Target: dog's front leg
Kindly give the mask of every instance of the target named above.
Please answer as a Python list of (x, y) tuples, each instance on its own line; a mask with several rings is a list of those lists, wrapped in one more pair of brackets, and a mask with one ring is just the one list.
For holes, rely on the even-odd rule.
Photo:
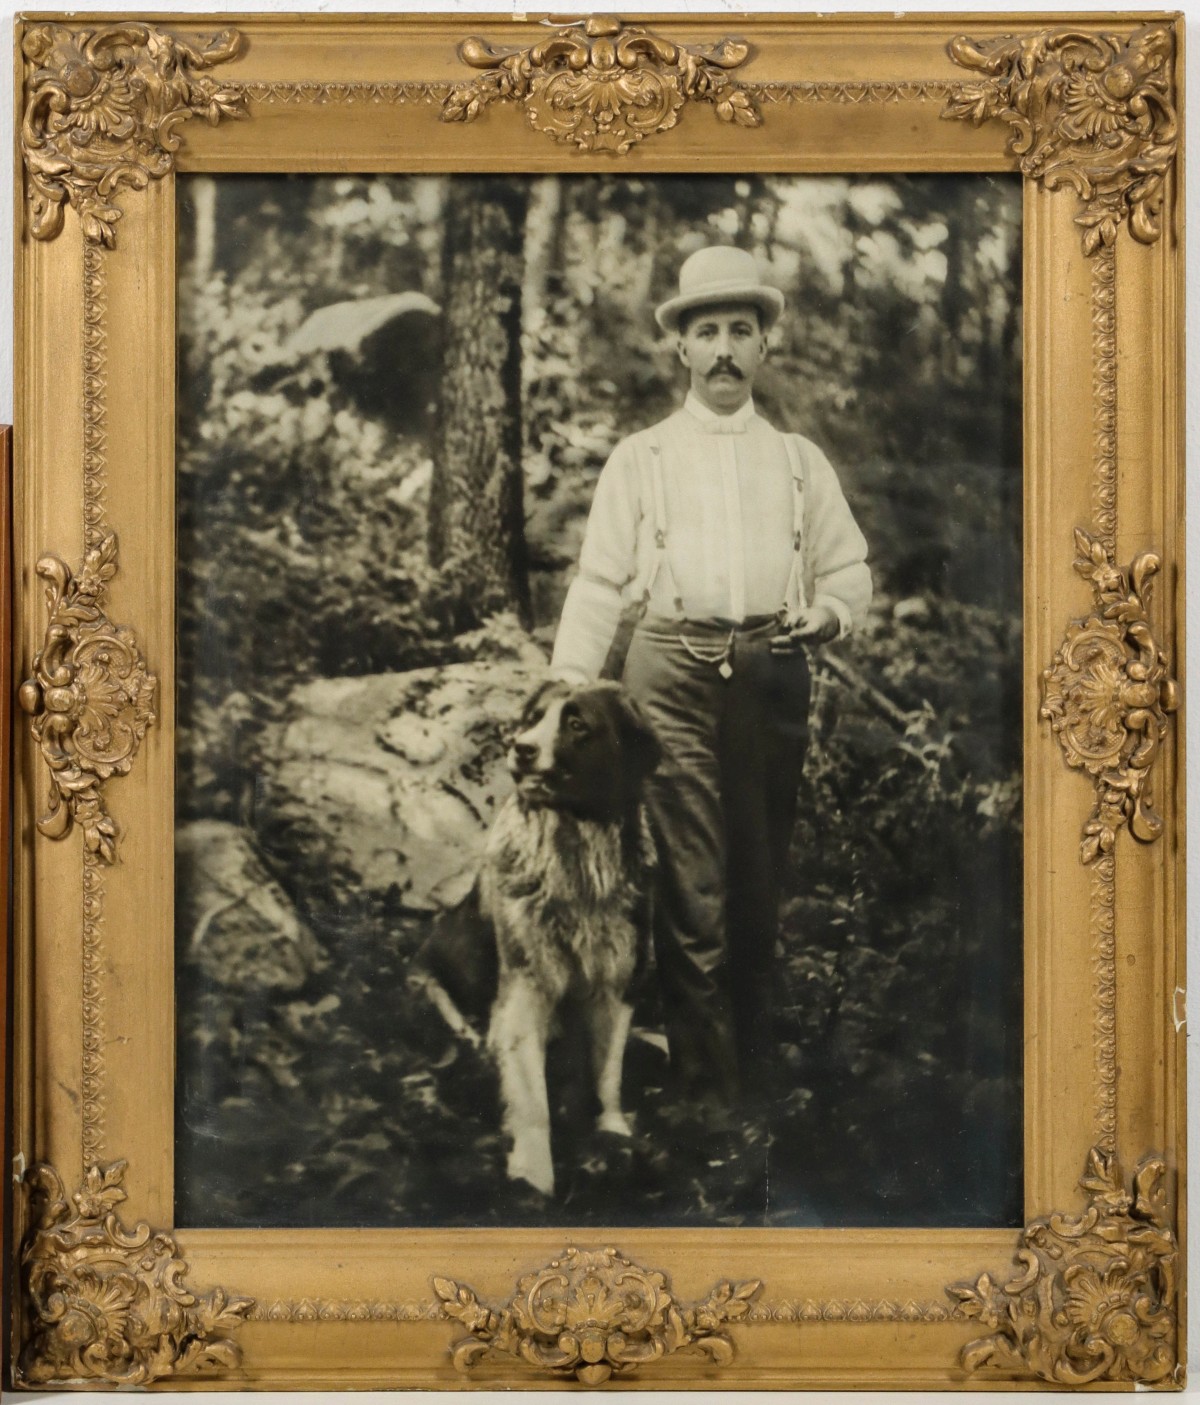
[(601, 1108), (598, 1124), (599, 1130), (623, 1136), (630, 1136), (632, 1130), (621, 1108), (621, 1089), (623, 1060), (633, 1009), (612, 990), (597, 991), (589, 1009), (596, 1088)]
[(504, 1128), (512, 1142), (506, 1165), (509, 1179), (523, 1179), (548, 1196), (554, 1192), (554, 1176), (551, 1152), (549, 1110), (545, 1071), (546, 1042), (551, 1011), (547, 998), (530, 979), (506, 972), (492, 1012), (488, 1040), (499, 1068)]

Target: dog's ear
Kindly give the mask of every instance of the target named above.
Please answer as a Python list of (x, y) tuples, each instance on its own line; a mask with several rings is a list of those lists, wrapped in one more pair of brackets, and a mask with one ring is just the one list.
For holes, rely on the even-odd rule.
[(654, 771), (662, 761), (662, 747), (651, 723), (640, 705), (620, 685), (616, 684), (612, 699), (625, 758), (639, 782)]
[(544, 709), (543, 705), (550, 694), (565, 691), (568, 686), (552, 676), (542, 680), (534, 689), (526, 700), (512, 726), (512, 731), (520, 731), (529, 725)]

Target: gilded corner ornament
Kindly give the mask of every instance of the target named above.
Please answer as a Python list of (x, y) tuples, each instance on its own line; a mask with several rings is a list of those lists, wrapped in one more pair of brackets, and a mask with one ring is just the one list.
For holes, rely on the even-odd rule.
[(522, 102), (530, 125), (557, 140), (574, 144), (582, 150), (623, 154), (647, 136), (674, 128), (687, 100), (711, 103), (720, 121), (756, 128), (763, 120), (754, 99), (729, 74), (749, 58), (750, 45), (729, 37), (705, 46), (683, 47), (646, 29), (609, 16), (594, 16), (559, 27), (537, 43), (523, 48), (496, 46), (476, 36), (459, 45), (459, 58), (483, 73), (478, 79), (458, 85), (444, 100), (441, 117), (446, 121), (471, 121), (497, 99)]
[(203, 72), (240, 54), (243, 40), (237, 29), (224, 29), (203, 45), (190, 44), (149, 24), (124, 22), (79, 29), (51, 22), (34, 25), (24, 36), (22, 50), (27, 65), (21, 141), (31, 233), (38, 240), (54, 239), (63, 227), (65, 204), (76, 206), (86, 242), (112, 248), (121, 212), (114, 199), (120, 186), (139, 189), (172, 170), (181, 141), (178, 128), (195, 115), (214, 125), (224, 117), (244, 116), (244, 95), (205, 76)]
[(592, 1252), (569, 1247), (560, 1258), (521, 1279), (509, 1304), (498, 1311), (480, 1303), (472, 1289), (446, 1278), (434, 1278), (433, 1286), (447, 1316), (461, 1323), (471, 1333), (451, 1347), (455, 1367), (464, 1373), (491, 1352), (503, 1353), (560, 1377), (572, 1377), (587, 1386), (599, 1386), (614, 1376), (627, 1377), (641, 1366), (683, 1349), (692, 1349), (707, 1355), (714, 1367), (729, 1364), (735, 1348), (722, 1326), (746, 1318), (761, 1289), (760, 1281), (719, 1282), (704, 1301), (684, 1308), (674, 1301), (665, 1275), (624, 1259), (614, 1247)]
[(959, 35), (947, 47), (954, 62), (985, 75), (978, 82), (957, 83), (942, 115), (980, 123), (995, 118), (1013, 127), (1008, 150), (1019, 159), (1021, 172), (1049, 188), (1073, 187), (1085, 207), (1075, 220), (1082, 228), (1085, 255), (1114, 243), (1120, 224), (1127, 219), (1133, 237), (1144, 244), (1160, 237), (1165, 180), (1174, 163), (1179, 139), (1173, 80), (1174, 45), (1170, 28), (1148, 23), (1127, 36), (1062, 29), (978, 41)]
[(1168, 715), (1178, 709), (1178, 688), (1152, 632), (1148, 617), (1150, 582), (1161, 566), (1157, 555), (1144, 551), (1127, 567), (1118, 567), (1106, 544), (1086, 532), (1077, 529), (1075, 569), (1093, 584), (1096, 614), (1071, 624), (1050, 668), (1044, 670), (1042, 715), (1059, 739), (1068, 766), (1085, 770), (1092, 777), (1097, 793), (1096, 806), (1085, 826), (1080, 855), (1086, 865), (1113, 851), (1118, 830), (1126, 825), (1137, 840), (1150, 843), (1161, 835), (1164, 823), (1151, 804), (1148, 786), (1150, 772), (1166, 732)]
[(185, 1285), (186, 1266), (172, 1237), (141, 1222), (127, 1230), (115, 1210), (127, 1197), (121, 1185), (127, 1163), (120, 1160), (108, 1166), (91, 1165), (82, 1186), (68, 1201), (59, 1175), (46, 1165), (30, 1173), (36, 1219), (21, 1252), (25, 1341), (17, 1364), (18, 1383), (25, 1388), (84, 1383), (139, 1387), (166, 1377), (236, 1368), (241, 1350), (227, 1335), (241, 1325), (254, 1303), (216, 1288), (199, 1295)]
[(974, 1283), (952, 1285), (946, 1292), (957, 1302), (957, 1315), (979, 1319), (992, 1333), (966, 1345), (961, 1364), (970, 1372), (986, 1366), (1073, 1387), (1104, 1381), (1165, 1382), (1177, 1365), (1176, 1270), (1177, 1243), (1166, 1212), (1163, 1184), (1164, 1162), (1149, 1158), (1140, 1165), (1129, 1194), (1115, 1156), (1094, 1147), (1081, 1185), (1090, 1203), (1082, 1216), (1053, 1215), (1032, 1222), (1022, 1233), (1016, 1257), (1021, 1269), (1013, 1280), (999, 1286), (986, 1272)]
[(111, 776), (128, 774), (145, 733), (155, 716), (152, 706), (157, 680), (148, 671), (132, 629), (111, 623), (102, 606), (107, 585), (117, 569), (117, 538), (109, 533), (87, 552), (76, 576), (58, 556), (46, 555), (37, 562), (36, 572), (47, 584), (48, 622), (44, 642), (33, 663), (33, 675), (20, 686), (19, 703), (32, 718), (31, 730), (50, 771), (51, 785), (48, 811), (36, 820), (38, 831), (49, 838), (62, 838), (78, 823), (87, 850), (106, 863), (114, 862), (117, 828), (105, 805), (101, 787)]

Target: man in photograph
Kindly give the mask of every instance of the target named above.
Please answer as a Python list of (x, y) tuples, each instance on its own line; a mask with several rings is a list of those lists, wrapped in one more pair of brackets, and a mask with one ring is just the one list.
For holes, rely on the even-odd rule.
[(673, 1078), (681, 1105), (711, 1126), (765, 1101), (774, 1054), (772, 1013), (780, 901), (807, 738), (810, 689), (809, 649), (846, 636), (869, 603), (872, 589), (866, 546), (827, 458), (800, 435), (781, 433), (758, 414), (751, 394), (785, 299), (762, 281), (754, 256), (738, 248), (710, 247), (695, 252), (681, 267), (678, 294), (655, 309), (658, 326), (675, 341), (691, 385), (679, 411), (619, 442), (598, 479), (576, 576), (568, 592), (555, 642), (551, 671), (570, 682), (617, 676), (646, 712), (666, 753), (648, 786), (648, 802), (658, 850), (654, 949)]

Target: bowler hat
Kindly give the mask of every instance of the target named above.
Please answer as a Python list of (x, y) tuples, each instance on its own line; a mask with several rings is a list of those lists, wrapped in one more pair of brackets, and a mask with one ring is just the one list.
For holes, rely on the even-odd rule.
[(764, 331), (775, 323), (784, 306), (784, 297), (779, 290), (762, 283), (755, 258), (748, 251), (728, 246), (710, 246), (697, 251), (685, 260), (680, 269), (678, 295), (662, 303), (655, 311), (656, 321), (665, 332), (676, 332), (682, 315), (695, 308), (712, 304), (739, 303), (753, 304), (761, 310)]

